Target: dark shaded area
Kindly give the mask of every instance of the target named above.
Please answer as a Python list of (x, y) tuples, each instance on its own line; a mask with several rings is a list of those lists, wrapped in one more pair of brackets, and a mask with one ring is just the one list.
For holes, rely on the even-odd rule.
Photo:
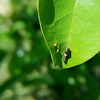
[[(0, 69), (0, 100), (100, 100), (100, 53), (99, 53), (94, 57), (85, 63), (82, 64), (68, 69), (54, 69), (52, 63), (52, 62), (49, 51), (44, 40), (41, 32), (40, 29), (37, 13), (37, 5), (36, 0), (11, 0), (13, 7), (15, 7), (11, 9), (15, 9), (12, 15), (9, 17), (0, 16)], [(69, 53), (66, 60), (70, 59), (71, 55), (71, 51), (69, 49)], [(47, 24), (52, 23), (53, 19), (52, 17), (52, 21), (48, 22), (47, 23)], [(51, 49), (54, 51), (54, 48)], [(49, 6), (49, 2), (47, 2), (48, 4)], [(56, 56), (54, 57), (58, 57), (60, 56)]]
[(5, 51), (1, 50), (0, 51), (0, 61), (5, 57), (6, 53)]
[[(54, 7), (53, 0), (47, 0), (49, 1), (45, 0), (39, 0), (40, 3), (38, 3), (42, 5), (39, 5), (40, 11), (39, 10), (40, 15), (40, 19), (42, 23), (42, 24), (47, 25), (52, 23), (54, 19), (55, 14)], [(43, 5), (44, 5), (44, 6), (43, 7)], [(48, 19), (49, 19), (49, 20), (48, 21)]]

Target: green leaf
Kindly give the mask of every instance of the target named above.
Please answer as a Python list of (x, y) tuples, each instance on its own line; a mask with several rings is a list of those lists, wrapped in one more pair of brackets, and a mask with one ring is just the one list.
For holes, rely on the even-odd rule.
[[(95, 55), (95, 54), (99, 52), (100, 46), (99, 44), (100, 40), (100, 10), (99, 12), (100, 6), (100, 0), (38, 0), (38, 12), (41, 29), (46, 42), (50, 50), (51, 55), (54, 65), (54, 67), (57, 66), (65, 68), (69, 68), (80, 64), (88, 60)], [(68, 54), (66, 64), (63, 60), (64, 58), (64, 54), (66, 46), (69, 47), (69, 52)], [(55, 50), (54, 43), (56, 43), (60, 46), (58, 46), (59, 52), (55, 53)]]

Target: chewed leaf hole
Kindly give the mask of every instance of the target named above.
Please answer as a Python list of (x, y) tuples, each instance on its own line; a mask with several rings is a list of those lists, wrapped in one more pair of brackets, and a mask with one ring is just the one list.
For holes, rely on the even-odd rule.
[(55, 43), (54, 41), (54, 51), (55, 53), (59, 52), (59, 47), (58, 43)]

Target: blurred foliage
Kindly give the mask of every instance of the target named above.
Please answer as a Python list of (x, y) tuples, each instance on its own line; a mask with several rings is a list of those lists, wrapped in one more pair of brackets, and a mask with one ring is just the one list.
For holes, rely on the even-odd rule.
[[(85, 63), (70, 69), (54, 69), (52, 63), (49, 51), (41, 33), (39, 24), (38, 20), (37, 9), (37, 0), (11, 0), (10, 5), (12, 9), (10, 14), (5, 15), (1, 13), (0, 18), (0, 100), (100, 100), (100, 53), (99, 53), (94, 57), (90, 60)], [(2, 5), (1, 4), (3, 0), (1, 0), (0, 1), (0, 6)], [(9, 5), (6, 3), (2, 6), (6, 8), (5, 4)], [(6, 2), (9, 0), (4, 0)], [(0, 7), (0, 11), (2, 10)]]

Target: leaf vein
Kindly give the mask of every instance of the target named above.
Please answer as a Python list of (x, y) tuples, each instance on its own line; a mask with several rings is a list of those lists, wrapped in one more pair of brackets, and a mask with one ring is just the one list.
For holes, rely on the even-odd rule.
[(72, 13), (74, 11), (70, 12), (66, 14), (60, 18), (55, 21), (54, 25), (52, 25), (51, 29), (59, 20)]
[(77, 0), (75, 2), (75, 4), (73, 12), (71, 24), (70, 29), (68, 36), (69, 37), (71, 33), (72, 24), (74, 16), (76, 6), (77, 2)]
[(91, 11), (88, 10), (82, 3), (78, 1), (81, 5), (81, 6), (87, 10), (93, 18), (94, 19), (97, 26), (98, 26), (98, 25), (95, 18), (91, 12)]

